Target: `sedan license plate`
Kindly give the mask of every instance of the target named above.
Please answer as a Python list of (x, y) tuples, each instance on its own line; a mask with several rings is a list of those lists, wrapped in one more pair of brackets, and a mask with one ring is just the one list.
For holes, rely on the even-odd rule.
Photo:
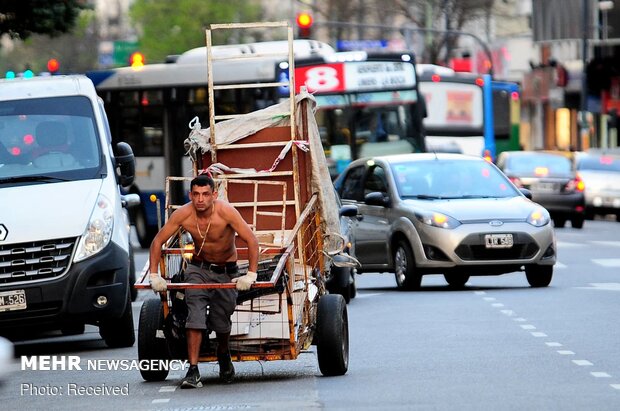
[(485, 244), (486, 248), (511, 248), (513, 245), (513, 234), (485, 234)]
[(7, 311), (21, 310), (27, 308), (26, 301), (26, 297), (25, 290), (14, 290), (12, 291), (0, 292), (0, 312)]
[(539, 183), (531, 185), (531, 189), (533, 191), (547, 193), (551, 193), (556, 191), (556, 188), (554, 183)]

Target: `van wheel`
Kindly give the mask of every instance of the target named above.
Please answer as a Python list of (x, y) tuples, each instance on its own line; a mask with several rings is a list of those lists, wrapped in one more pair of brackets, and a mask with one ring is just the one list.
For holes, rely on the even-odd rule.
[(126, 306), (124, 311), (120, 318), (117, 318), (102, 320), (99, 325), (99, 332), (108, 347), (113, 348), (130, 347), (134, 345), (135, 341), (135, 334), (133, 320), (131, 297), (128, 291)]
[[(138, 360), (165, 360), (170, 358), (163, 329), (164, 323), (163, 307), (160, 298), (152, 298), (144, 301), (141, 308), (138, 326)], [(161, 381), (165, 380), (169, 372), (167, 368), (162, 370), (140, 370), (141, 375), (145, 381)]]
[(553, 220), (555, 229), (556, 228), (562, 228), (565, 226), (566, 220), (565, 218), (558, 217), (554, 217)]
[(412, 250), (407, 241), (403, 240), (399, 240), (394, 255), (394, 266), (396, 283), (398, 288), (402, 290), (415, 290), (419, 289), (421, 285), (422, 275), (416, 272), (414, 259)]
[(343, 375), (348, 371), (349, 353), (349, 342), (348, 319), (346, 303), (343, 297), (339, 295), (326, 294), (322, 296), (318, 302), (316, 326), (318, 340), (317, 343), (317, 354), (320, 372), (325, 376), (334, 376)]
[(533, 265), (525, 267), (525, 271), (527, 280), (531, 287), (547, 287), (550, 283), (552, 279), (553, 271), (553, 266), (549, 265), (541, 266), (543, 265)]
[(129, 242), (129, 285), (130, 289), (131, 301), (136, 301), (138, 294), (138, 289), (135, 288), (136, 274), (134, 252), (133, 246)]

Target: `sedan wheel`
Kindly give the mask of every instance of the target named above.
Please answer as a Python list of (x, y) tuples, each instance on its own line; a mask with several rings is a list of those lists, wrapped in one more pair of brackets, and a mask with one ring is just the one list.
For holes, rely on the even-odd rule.
[(420, 288), (422, 277), (415, 269), (415, 262), (411, 248), (407, 242), (403, 240), (400, 240), (397, 245), (394, 257), (395, 273), (395, 277), (398, 288), (402, 290), (414, 290)]
[(447, 283), (453, 288), (463, 288), (467, 282), (469, 280), (470, 276), (465, 274), (444, 274), (444, 277)]
[(527, 280), (531, 287), (547, 287), (550, 283), (552, 278), (553, 272), (553, 266), (549, 265), (542, 266), (540, 265), (532, 265), (530, 266), (526, 266), (525, 271)]

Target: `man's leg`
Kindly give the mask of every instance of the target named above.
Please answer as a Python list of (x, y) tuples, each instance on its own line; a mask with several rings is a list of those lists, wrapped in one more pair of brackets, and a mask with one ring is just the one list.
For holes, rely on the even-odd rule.
[(220, 369), (220, 380), (224, 383), (228, 384), (232, 383), (234, 378), (235, 372), (233, 364), (230, 356), (229, 347), (229, 340), (230, 332), (226, 333), (216, 333), (218, 343), (217, 350), (217, 357)]
[(197, 388), (202, 387), (199, 370), (197, 365), (199, 356), (199, 349), (202, 337), (202, 330), (198, 329), (186, 329), (186, 333), (188, 350), (188, 358), (190, 366), (185, 377), (181, 382), (181, 388)]

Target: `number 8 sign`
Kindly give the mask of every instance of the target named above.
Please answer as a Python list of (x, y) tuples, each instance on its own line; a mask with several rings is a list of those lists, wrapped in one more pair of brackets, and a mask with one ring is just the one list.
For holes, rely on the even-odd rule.
[(310, 93), (317, 92), (329, 92), (344, 91), (346, 88), (344, 73), (343, 64), (328, 64), (324, 65), (311, 67), (299, 67), (295, 69), (296, 83), (296, 91), (299, 92), (299, 86), (305, 85)]

